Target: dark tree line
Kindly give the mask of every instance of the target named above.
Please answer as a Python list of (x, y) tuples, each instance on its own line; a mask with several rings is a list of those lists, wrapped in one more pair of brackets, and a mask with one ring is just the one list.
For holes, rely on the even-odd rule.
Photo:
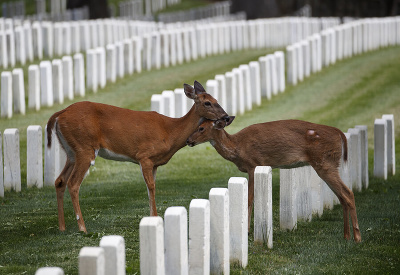
[(306, 4), (310, 4), (312, 11), (312, 16), (316, 17), (329, 16), (342, 17), (346, 16), (357, 17), (379, 17), (400, 15), (400, 0), (232, 0), (232, 12), (245, 11), (248, 19), (271, 17), (287, 16), (292, 15)]
[[(379, 17), (400, 15), (400, 0), (231, 0), (232, 3), (231, 12), (245, 11), (248, 19), (271, 17), (290, 16), (307, 4), (311, 5), (312, 16), (317, 17), (324, 17), (329, 16), (342, 17), (346, 16), (355, 17)], [(89, 9), (91, 19), (100, 18), (105, 18), (110, 16), (109, 8), (107, 0), (67, 0), (67, 8), (69, 9), (81, 7), (87, 5)]]

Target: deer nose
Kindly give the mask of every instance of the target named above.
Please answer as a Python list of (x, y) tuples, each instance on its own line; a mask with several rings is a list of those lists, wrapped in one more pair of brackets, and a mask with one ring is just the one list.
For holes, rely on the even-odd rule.
[(186, 143), (189, 147), (193, 147), (194, 146), (194, 142), (192, 142), (188, 139), (187, 139)]

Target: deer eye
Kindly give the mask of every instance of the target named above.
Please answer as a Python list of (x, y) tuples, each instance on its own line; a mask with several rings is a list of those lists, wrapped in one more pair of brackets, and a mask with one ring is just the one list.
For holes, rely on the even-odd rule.
[(212, 104), (208, 101), (204, 103), (205, 106), (210, 107), (211, 105)]
[(203, 129), (205, 128), (201, 127), (199, 128), (199, 132), (203, 132), (205, 130)]

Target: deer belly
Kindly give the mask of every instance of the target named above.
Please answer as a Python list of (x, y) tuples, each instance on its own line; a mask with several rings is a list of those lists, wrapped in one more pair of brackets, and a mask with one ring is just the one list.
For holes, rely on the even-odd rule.
[(98, 152), (98, 156), (99, 156), (105, 159), (117, 161), (128, 162), (138, 163), (137, 161), (125, 155), (119, 154), (107, 149), (103, 148), (101, 148)]

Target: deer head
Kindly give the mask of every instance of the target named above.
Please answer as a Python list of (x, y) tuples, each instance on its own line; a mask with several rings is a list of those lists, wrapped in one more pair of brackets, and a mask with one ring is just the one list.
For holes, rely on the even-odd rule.
[(227, 126), (229, 126), (233, 121), (235, 117), (236, 116), (229, 116), (228, 118), (220, 119), (215, 121), (209, 120), (205, 120), (189, 138), (187, 139), (186, 144), (191, 147), (192, 147), (197, 145), (214, 139), (214, 136), (219, 133), (217, 132), (222, 130)]
[(195, 81), (193, 87), (187, 84), (184, 84), (184, 91), (187, 97), (194, 100), (196, 113), (201, 117), (206, 119), (215, 121), (221, 119), (225, 120), (229, 118), (228, 114), (224, 110), (218, 103), (216, 99), (206, 92), (202, 85), (199, 82)]

